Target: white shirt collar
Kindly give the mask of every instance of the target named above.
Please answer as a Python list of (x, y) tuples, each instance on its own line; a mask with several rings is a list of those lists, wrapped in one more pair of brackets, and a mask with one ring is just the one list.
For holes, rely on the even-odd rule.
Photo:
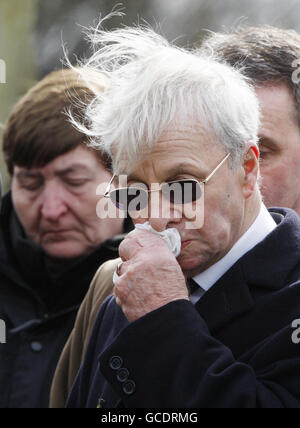
[(252, 225), (236, 243), (232, 248), (223, 258), (203, 272), (193, 278), (196, 283), (201, 286), (190, 298), (191, 303), (195, 303), (204, 295), (203, 290), (206, 292), (242, 257), (268, 236), (277, 226), (271, 215), (263, 203), (262, 204), (260, 213)]

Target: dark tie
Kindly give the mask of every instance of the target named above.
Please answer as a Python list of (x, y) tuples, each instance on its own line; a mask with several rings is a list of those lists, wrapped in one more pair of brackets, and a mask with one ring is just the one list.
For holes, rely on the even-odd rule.
[(191, 295), (195, 292), (201, 288), (193, 279), (194, 278), (187, 278), (187, 286), (189, 291), (189, 295)]

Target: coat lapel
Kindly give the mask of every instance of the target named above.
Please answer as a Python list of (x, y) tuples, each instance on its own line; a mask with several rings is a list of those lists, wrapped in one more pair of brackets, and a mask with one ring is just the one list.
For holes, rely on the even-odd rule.
[(202, 298), (196, 305), (197, 310), (207, 323), (212, 334), (216, 334), (219, 330), (235, 319), (252, 310), (258, 298), (267, 291), (272, 292), (280, 290), (287, 285), (299, 280), (300, 246), (300, 225), (298, 215), (290, 210), (276, 209), (276, 212), (271, 214), (278, 225), (276, 229), (259, 244), (239, 260)]
[(242, 270), (239, 264), (237, 264), (214, 285), (199, 301), (196, 305), (197, 310), (206, 322), (212, 334), (222, 327), (236, 318), (249, 311), (253, 308), (254, 304), (249, 288), (244, 278)]

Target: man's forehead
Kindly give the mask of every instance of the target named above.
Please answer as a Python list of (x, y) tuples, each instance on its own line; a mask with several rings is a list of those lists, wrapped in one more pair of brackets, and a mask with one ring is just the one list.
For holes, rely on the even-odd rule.
[(186, 168), (197, 166), (201, 168), (214, 163), (216, 159), (219, 159), (224, 153), (224, 148), (219, 144), (217, 144), (209, 139), (204, 139), (197, 133), (186, 135), (175, 132), (167, 131), (156, 144), (150, 154), (144, 157), (136, 167), (127, 174), (131, 177), (151, 169), (154, 171), (167, 173), (169, 174), (173, 172), (176, 173), (185, 172)]
[[(160, 169), (160, 173), (166, 175), (170, 177), (185, 173), (187, 170), (189, 164), (187, 163), (180, 162), (179, 164), (175, 163), (167, 165), (163, 169)], [(141, 168), (135, 171), (128, 175), (128, 180), (132, 181), (136, 180), (137, 181), (139, 180), (143, 171), (146, 172), (147, 167), (145, 168)], [(194, 166), (190, 164), (190, 168)]]
[(166, 128), (162, 132), (158, 143), (165, 140), (172, 139), (176, 140), (178, 139), (187, 140), (187, 141), (196, 139), (197, 140), (201, 140), (204, 136), (206, 140), (212, 137), (211, 132), (207, 128), (203, 126), (198, 123), (191, 121), (183, 124), (181, 123), (175, 123), (171, 124)]
[(297, 105), (293, 94), (291, 90), (286, 83), (273, 83), (275, 84), (264, 85), (256, 87), (256, 93), (259, 99), (260, 104), (262, 111), (262, 120), (266, 121), (271, 120), (274, 116), (274, 120), (283, 121), (289, 120), (289, 121), (298, 123)]

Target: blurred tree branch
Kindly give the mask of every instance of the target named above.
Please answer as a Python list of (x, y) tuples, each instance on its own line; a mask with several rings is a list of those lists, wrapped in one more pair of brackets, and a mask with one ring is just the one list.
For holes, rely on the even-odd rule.
[[(0, 84), (0, 123), (5, 122), (13, 105), (26, 91), (34, 82), (36, 78), (36, 74), (34, 56), (34, 46), (32, 36), (35, 23), (38, 0), (1, 0), (0, 5), (0, 58), (6, 62), (6, 84)], [(4, 180), (4, 189), (8, 190), (9, 181), (3, 161), (2, 152), (1, 150), (0, 165)]]

